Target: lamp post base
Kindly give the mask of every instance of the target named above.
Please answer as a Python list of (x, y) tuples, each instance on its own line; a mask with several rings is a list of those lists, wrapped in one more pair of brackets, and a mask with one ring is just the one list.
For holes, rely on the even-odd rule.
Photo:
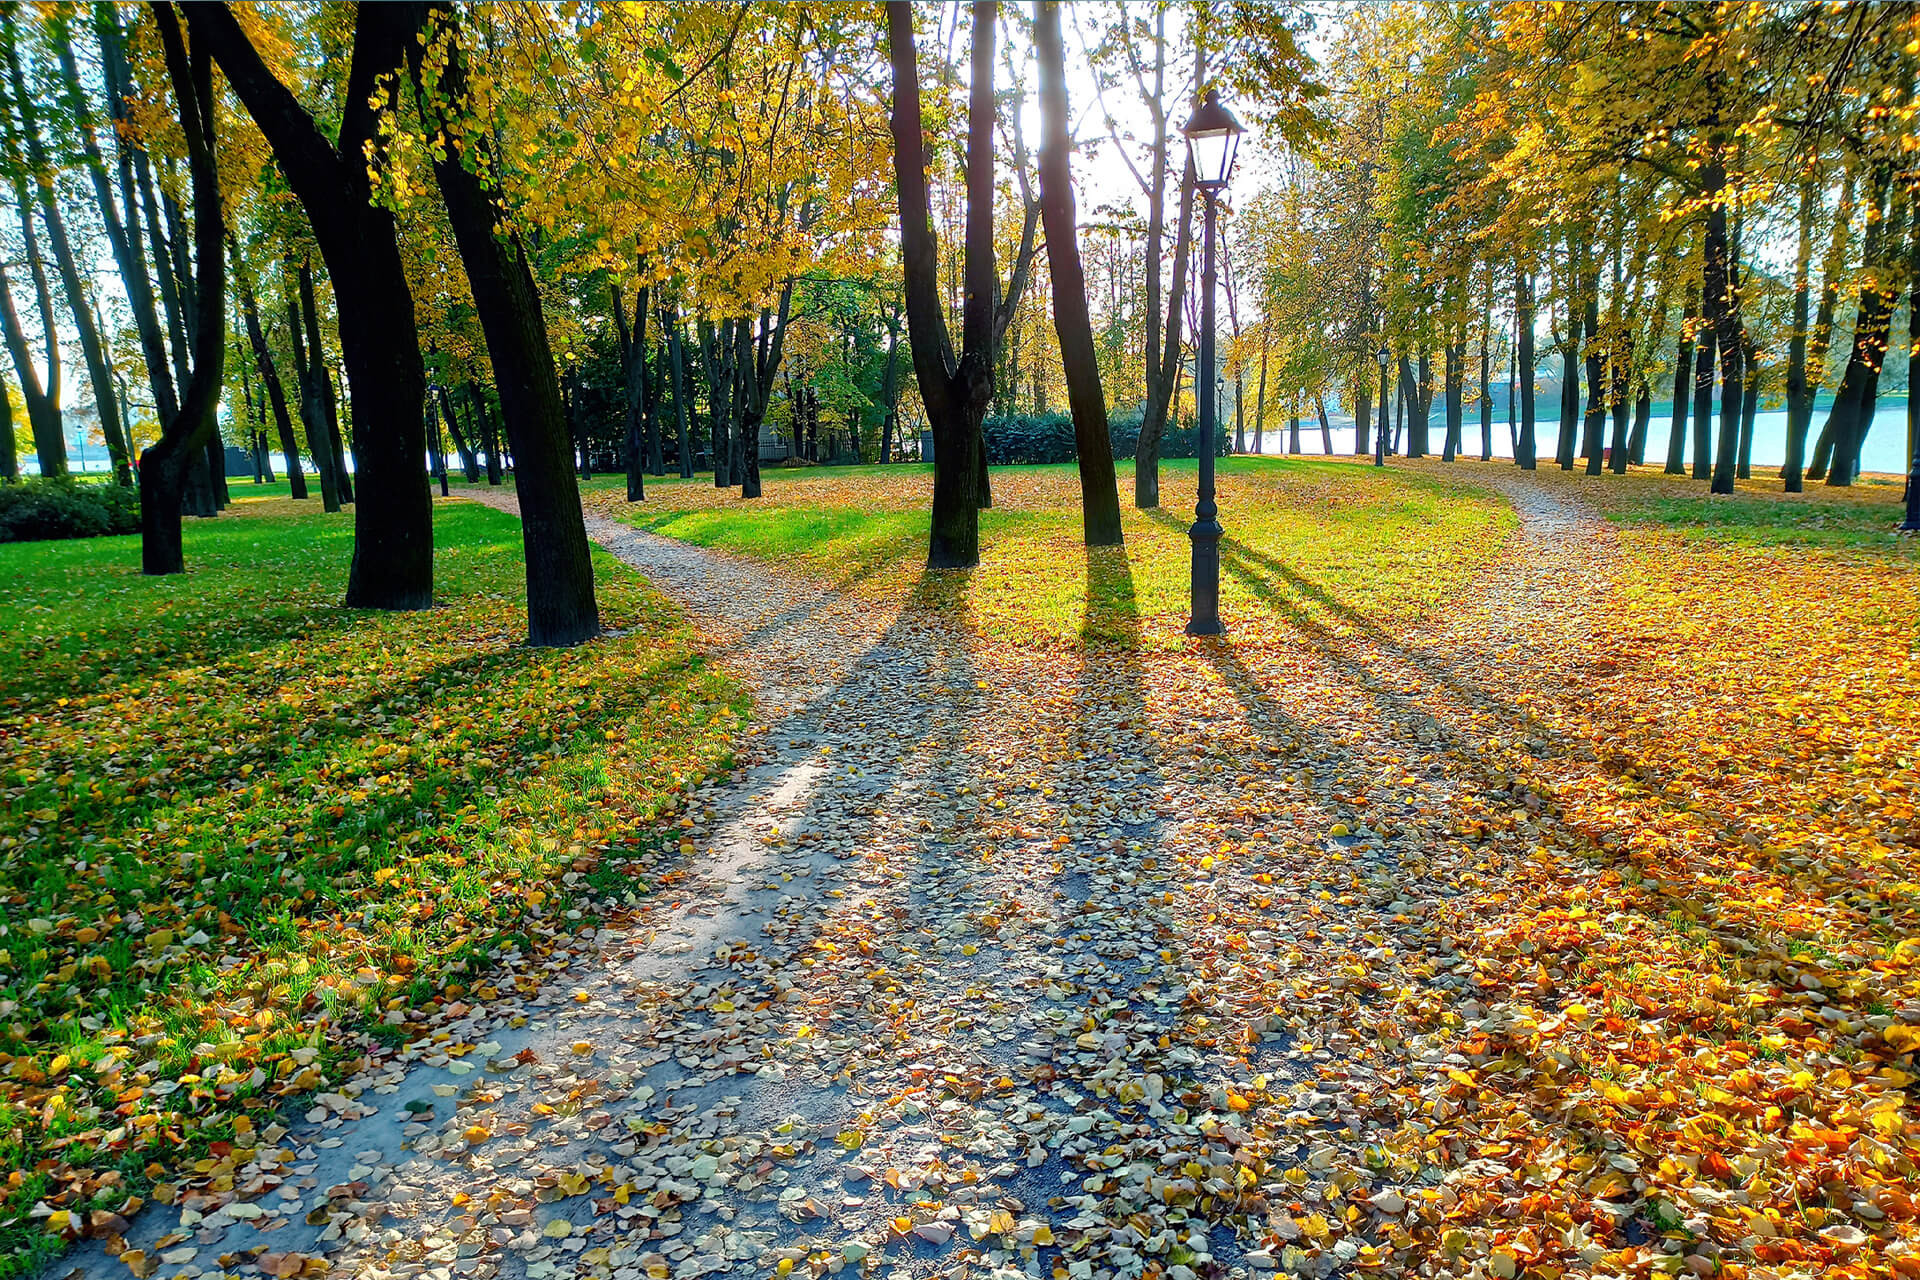
[(1225, 531), (1216, 519), (1207, 517), (1195, 521), (1188, 532), (1192, 547), (1191, 572), (1191, 600), (1190, 619), (1184, 631), (1189, 636), (1217, 636), (1225, 633), (1225, 628), (1219, 616), (1219, 543)]

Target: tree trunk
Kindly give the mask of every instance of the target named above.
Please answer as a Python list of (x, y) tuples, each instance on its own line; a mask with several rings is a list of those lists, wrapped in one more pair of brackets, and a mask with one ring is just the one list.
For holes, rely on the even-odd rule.
[(283, 386), (260, 320), (251, 278), (245, 271), (236, 246), (233, 250), (235, 276), (238, 282), (244, 325), (286, 464), (292, 498), (303, 501), (308, 497), (308, 488), (289, 414)]
[(0, 379), (0, 481), (11, 482), (18, 481), (20, 477), (11, 400), (3, 379)]
[(649, 290), (643, 285), (636, 288), (633, 327), (629, 332), (618, 281), (611, 285), (611, 303), (627, 396), (625, 448), (626, 498), (630, 503), (645, 499), (645, 447), (643, 422), (646, 416), (646, 373), (644, 357)]
[(1494, 288), (1494, 276), (1490, 267), (1487, 274), (1487, 289), (1482, 319), (1480, 353), (1480, 422), (1482, 433), (1481, 461), (1492, 461), (1491, 431), (1492, 427), (1491, 368), (1492, 311)]
[[(1805, 378), (1797, 423), (1791, 402), (1789, 407), (1788, 444), (1790, 455), (1797, 464), (1798, 454), (1792, 452), (1797, 442), (1803, 449), (1818, 391), (1825, 379), (1827, 362), (1842, 280), (1846, 272), (1850, 224), (1852, 218), (1855, 187), (1853, 174), (1849, 171), (1844, 179), (1833, 232), (1824, 266), (1823, 288), (1807, 344)], [(1783, 476), (1788, 492), (1802, 491), (1802, 476), (1797, 473)], [(1804, 479), (1818, 480), (1824, 472), (1823, 466), (1819, 475), (1809, 466)], [(1822, 438), (1830, 451), (1831, 433), (1823, 430)]]
[(1324, 456), (1332, 456), (1332, 445), (1331, 428), (1326, 408), (1325, 398), (1323, 394), (1316, 393), (1315, 397), (1316, 411), (1321, 431)]
[[(310, 376), (314, 379), (321, 424), (332, 455), (334, 479), (340, 503), (355, 502), (351, 472), (347, 464), (347, 453), (339, 419), (338, 407), (320, 328), (314, 276), (310, 258), (303, 256), (298, 269), (299, 297), (307, 338), (307, 360)], [(425, 432), (423, 416), (421, 427), (423, 439)]]
[(355, 9), (352, 57), (340, 103), (337, 141), (330, 141), (290, 91), (269, 70), (226, 5), (186, 5), (186, 16), (196, 44), (208, 46), (239, 98), (267, 138), (286, 180), (306, 211), (333, 280), (343, 355), (352, 390), (360, 469), (355, 479), (355, 545), (345, 604), (376, 609), (425, 609), (432, 604), (432, 508), (423, 467), (425, 377), (412, 301), (391, 210), (373, 201), (368, 151), (382, 148), (379, 120), (399, 100), (397, 76), (418, 29), (414, 6), (368, 4)]
[(1444, 347), (1444, 388), (1446, 424), (1442, 455), (1443, 462), (1452, 462), (1456, 460), (1463, 439), (1464, 419), (1465, 336), (1459, 336)]
[(301, 416), (306, 428), (309, 456), (313, 459), (319, 479), (324, 512), (339, 512), (341, 505), (337, 460), (327, 431), (315, 368), (306, 348), (306, 328), (294, 293), (289, 290), (284, 295), (286, 318), (300, 399)]
[(1258, 455), (1263, 453), (1263, 434), (1269, 353), (1267, 340), (1268, 332), (1264, 317), (1261, 328), (1262, 345), (1257, 385), (1255, 421), (1254, 426), (1254, 453)]
[(210, 57), (202, 44), (188, 53), (172, 5), (154, 5), (153, 12), (175, 98), (186, 149), (193, 192), (197, 280), (194, 357), (177, 416), (163, 423), (160, 438), (143, 452), (138, 474), (141, 503), (143, 572), (152, 576), (184, 572), (181, 497), (185, 470), (215, 431), (226, 343), (223, 231), (213, 123), (215, 104)]
[(992, 396), (995, 268), (993, 238), (995, 100), (993, 87), (997, 5), (990, 0), (974, 0), (971, 58), (962, 348), (956, 359), (944, 316), (928, 188), (917, 55), (909, 0), (889, 0), (886, 11), (894, 90), (890, 124), (894, 142), (895, 174), (902, 219), (902, 253), (906, 311), (917, 380), (935, 441), (935, 474), (928, 561), (929, 568), (969, 568), (978, 563), (978, 512), (985, 455), (980, 425)]
[[(1577, 457), (1580, 387), (1579, 355), (1583, 339), (1582, 328), (1583, 315), (1576, 294), (1570, 294), (1567, 300), (1568, 335), (1562, 352), (1563, 362), (1562, 394), (1556, 453), (1556, 461), (1562, 470), (1571, 470)], [(1578, 279), (1578, 273), (1570, 270), (1569, 274)]]
[(1686, 472), (1686, 457), (1688, 400), (1691, 390), (1695, 344), (1695, 328), (1699, 308), (1697, 287), (1689, 283), (1684, 305), (1681, 328), (1676, 347), (1670, 433), (1664, 474), (1685, 476)]
[(1058, 0), (1035, 0), (1035, 45), (1039, 60), (1039, 90), (1043, 135), (1039, 158), (1041, 205), (1052, 282), (1055, 326), (1073, 421), (1081, 489), (1084, 541), (1087, 546), (1118, 546), (1123, 542), (1115, 469), (1104, 395), (1088, 307), (1085, 277), (1078, 246), (1075, 201), (1069, 170), (1068, 106)]
[(783, 357), (784, 341), (791, 308), (794, 281), (790, 278), (783, 286), (777, 309), (771, 313), (762, 308), (757, 339), (750, 321), (743, 321), (738, 338), (742, 384), (740, 399), (741, 431), (745, 461), (742, 473), (742, 498), (761, 497), (759, 434)]
[(485, 393), (476, 381), (469, 380), (467, 384), (467, 398), (484, 440), (487, 457), (487, 478), (490, 486), (499, 486), (503, 483), (502, 452), (500, 445), (500, 434), (491, 416)]
[(1537, 465), (1536, 380), (1535, 355), (1535, 311), (1532, 277), (1524, 271), (1516, 270), (1515, 297), (1520, 425), (1516, 450), (1516, 462), (1522, 469), (1533, 470)]
[[(95, 27), (100, 46), (103, 73), (113, 118), (127, 133), (116, 133), (116, 151), (122, 182), (124, 221), (115, 203), (111, 183), (69, 41), (59, 42), (59, 52), (68, 92), (68, 108), (79, 134), (102, 223), (111, 248), (140, 341), (158, 421), (167, 421), (178, 413), (178, 405), (165, 340), (160, 328), (142, 243), (138, 202), (132, 198), (132, 127), (127, 110), (128, 75), (121, 43), (118, 9), (108, 4), (95, 7)], [(290, 479), (298, 468), (297, 455), (289, 455)], [(296, 482), (297, 496), (304, 496), (304, 477)]]
[(732, 320), (722, 321), (717, 332), (711, 322), (703, 318), (698, 322), (709, 398), (709, 442), (714, 488), (729, 488), (731, 470), (730, 396), (733, 384), (732, 367)]
[(1736, 475), (1738, 479), (1751, 479), (1751, 456), (1761, 377), (1757, 350), (1749, 335), (1745, 340), (1743, 354), (1743, 389)]
[(1721, 423), (1710, 488), (1715, 495), (1733, 493), (1740, 421), (1744, 389), (1741, 320), (1737, 267), (1730, 250), (1727, 202), (1720, 197), (1726, 177), (1717, 158), (1708, 162), (1703, 171), (1703, 185), (1708, 205), (1705, 250), (1705, 286), (1708, 296), (1720, 300), (1712, 310), (1721, 372)]
[(39, 130), (39, 118), (20, 68), (15, 33), (15, 10), (9, 6), (3, 13), (5, 54), (26, 154), (32, 168), (42, 221), (88, 372), (115, 482), (124, 486), (132, 483), (130, 460), (109, 355), (95, 321), (92, 302), (70, 243), (53, 185), (54, 170)]
[(474, 440), (469, 432), (463, 430), (447, 386), (439, 385), (435, 388), (442, 421), (460, 457), (464, 478), (469, 485), (480, 482), (480, 466)]
[[(422, 113), (447, 140), (433, 167), (470, 285), (502, 401), (502, 413), (512, 441), (525, 554), (529, 641), (534, 646), (570, 646), (600, 634), (592, 564), (577, 486), (568, 463), (568, 442), (560, 411), (559, 387), (537, 287), (517, 233), (496, 234), (497, 196), (463, 159), (488, 173), (497, 171), (487, 152), (490, 136), (468, 119), (439, 115), (467, 101), (464, 67), (457, 39), (449, 37), (437, 87), (427, 80), (418, 43), (408, 46)], [(452, 7), (437, 2), (427, 6), (431, 21), (454, 23)]]
[(1602, 469), (1602, 442), (1606, 419), (1606, 394), (1605, 379), (1607, 362), (1599, 324), (1599, 275), (1597, 265), (1587, 268), (1591, 254), (1583, 245), (1581, 278), (1583, 291), (1587, 402), (1581, 436), (1581, 457), (1587, 461), (1587, 474), (1598, 475)]
[(899, 344), (901, 313), (897, 308), (889, 313), (889, 343), (882, 384), (882, 406), (883, 411), (880, 461), (887, 464), (893, 461), (894, 442), (898, 424), (899, 364)]
[(693, 456), (690, 438), (690, 427), (685, 385), (683, 344), (679, 317), (675, 308), (662, 316), (667, 338), (668, 356), (674, 405), (677, 437), (677, 463), (681, 479), (691, 479), (694, 473)]
[[(1894, 290), (1880, 287), (1881, 267), (1892, 264), (1904, 225), (1904, 198), (1896, 191), (1888, 217), (1868, 221), (1862, 261), (1867, 268), (1856, 308), (1855, 332), (1849, 359), (1821, 440), (1831, 443), (1831, 460), (1824, 475), (1828, 486), (1847, 486), (1856, 478), (1861, 445), (1872, 420), (1879, 371), (1887, 349), (1892, 309), (1898, 297)], [(1885, 209), (1891, 178), (1884, 170), (1875, 179), (1876, 206)]]

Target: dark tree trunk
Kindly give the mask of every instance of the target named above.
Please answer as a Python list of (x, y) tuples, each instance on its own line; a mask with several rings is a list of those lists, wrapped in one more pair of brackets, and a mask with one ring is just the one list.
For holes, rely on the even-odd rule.
[[(319, 480), (324, 511), (331, 513), (341, 509), (338, 463), (326, 425), (315, 366), (307, 351), (305, 324), (294, 293), (289, 289), (284, 296), (286, 318), (300, 399), (301, 417), (306, 429), (309, 456), (313, 459)], [(283, 276), (283, 288), (288, 284)]]
[(1444, 462), (1454, 462), (1462, 444), (1464, 422), (1465, 340), (1461, 337), (1447, 344), (1444, 350), (1444, 393), (1446, 422), (1442, 456)]
[(1703, 186), (1708, 204), (1705, 250), (1705, 288), (1708, 298), (1718, 301), (1711, 306), (1721, 373), (1721, 422), (1710, 487), (1714, 494), (1732, 494), (1734, 487), (1741, 409), (1744, 390), (1742, 328), (1737, 270), (1731, 251), (1727, 203), (1721, 198), (1726, 176), (1717, 158), (1703, 168)]
[[(1878, 376), (1888, 345), (1892, 309), (1898, 297), (1894, 290), (1878, 288), (1876, 274), (1870, 270), (1860, 289), (1852, 348), (1821, 441), (1830, 445), (1831, 459), (1825, 470), (1825, 483), (1831, 486), (1849, 486), (1857, 476), (1861, 446), (1874, 414)], [(1870, 220), (1865, 235), (1863, 260), (1870, 268), (1892, 263), (1899, 249), (1904, 221), (1904, 199), (1896, 192), (1891, 212), (1886, 218)], [(1876, 206), (1885, 209), (1891, 179), (1883, 170), (1875, 179)], [(1810, 468), (1808, 479), (1816, 478)]]
[(499, 433), (491, 417), (485, 393), (476, 381), (469, 380), (466, 386), (468, 403), (483, 440), (487, 458), (487, 478), (489, 486), (499, 486), (503, 480), (501, 451)]
[(189, 5), (186, 15), (196, 44), (207, 46), (271, 146), (282, 172), (307, 213), (332, 277), (340, 319), (342, 352), (353, 393), (360, 471), (356, 478), (355, 545), (346, 594), (348, 606), (384, 609), (424, 609), (432, 604), (432, 507), (421, 459), (425, 452), (422, 406), (426, 383), (412, 299), (398, 247), (393, 213), (372, 199), (367, 148), (379, 149), (381, 111), (399, 100), (397, 76), (416, 34), (418, 13), (411, 5), (366, 5), (356, 8), (352, 57), (343, 92), (336, 141), (330, 141), (290, 91), (268, 69), (226, 4)]
[(1699, 309), (1697, 288), (1690, 283), (1685, 301), (1680, 335), (1677, 342), (1671, 425), (1665, 469), (1665, 474), (1685, 476), (1686, 472), (1686, 457), (1688, 402), (1694, 376), (1693, 367), (1696, 334), (1695, 327)]
[(185, 470), (215, 431), (226, 343), (223, 229), (213, 123), (215, 104), (210, 57), (202, 44), (188, 53), (172, 4), (154, 4), (153, 12), (174, 94), (187, 153), (193, 192), (196, 259), (195, 348), (178, 415), (163, 424), (160, 439), (143, 452), (138, 474), (141, 503), (143, 573), (151, 575), (184, 573), (181, 497)]
[(662, 317), (665, 328), (675, 416), (679, 475), (684, 479), (691, 479), (694, 473), (693, 454), (690, 437), (690, 426), (685, 382), (684, 355), (680, 321), (676, 310), (670, 310)]
[(145, 228), (167, 329), (174, 378), (182, 388), (189, 377), (188, 360), (189, 345), (178, 288), (179, 274), (174, 252), (184, 246), (170, 246), (153, 177), (152, 161), (146, 149), (136, 149), (133, 156), (133, 168), (145, 221)]
[(1737, 464), (1737, 479), (1751, 479), (1751, 456), (1759, 392), (1762, 374), (1758, 361), (1758, 353), (1750, 336), (1745, 339), (1743, 355), (1743, 388)]
[[(307, 339), (307, 364), (309, 375), (313, 380), (320, 425), (331, 453), (333, 474), (339, 501), (344, 504), (355, 502), (351, 473), (346, 461), (347, 453), (339, 419), (338, 407), (320, 328), (314, 277), (310, 258), (302, 257), (298, 270), (300, 308)], [(425, 433), (423, 417), (422, 431), (423, 441)]]
[(1486, 297), (1482, 320), (1480, 351), (1480, 420), (1482, 440), (1481, 458), (1483, 462), (1492, 460), (1491, 432), (1492, 428), (1491, 371), (1492, 308), (1493, 304), (1494, 280), (1493, 272), (1489, 267)]
[(1626, 474), (1630, 458), (1631, 394), (1631, 362), (1626, 353), (1619, 349), (1626, 337), (1623, 327), (1616, 322), (1613, 335), (1615, 346), (1608, 360), (1608, 404), (1612, 417), (1612, 428), (1608, 448), (1608, 469), (1615, 474)]
[(611, 285), (611, 302), (627, 395), (626, 432), (625, 440), (626, 496), (628, 502), (644, 501), (645, 495), (645, 458), (644, 421), (647, 416), (645, 351), (648, 290), (644, 285), (636, 288), (633, 327), (630, 333), (622, 303), (619, 283)]
[(882, 384), (882, 407), (883, 411), (880, 462), (892, 463), (898, 424), (899, 366), (899, 345), (901, 313), (897, 308), (889, 313), (889, 343)]
[(981, 424), (992, 395), (995, 272), (993, 238), (995, 100), (993, 87), (997, 5), (991, 0), (974, 0), (970, 87), (962, 347), (956, 359), (943, 311), (928, 189), (918, 66), (909, 0), (889, 0), (886, 12), (894, 90), (890, 124), (894, 142), (896, 186), (901, 210), (904, 294), (915, 373), (935, 441), (935, 473), (928, 560), (929, 568), (970, 568), (978, 563), (978, 513), (985, 456)]
[[(1782, 471), (1787, 492), (1801, 492), (1804, 481), (1799, 469), (1819, 387), (1825, 381), (1827, 360), (1842, 281), (1845, 272), (1855, 186), (1851, 171), (1844, 180), (1824, 270), (1823, 288), (1806, 346), (1799, 401), (1795, 404), (1790, 374), (1788, 420), (1788, 456), (1791, 467)], [(1830, 451), (1832, 434), (1823, 430), (1822, 438)], [(1822, 477), (1809, 468), (1804, 478), (1817, 480)]]
[(1430, 425), (1433, 390), (1433, 371), (1430, 352), (1423, 347), (1419, 355), (1417, 380), (1409, 384), (1408, 398), (1409, 418), (1407, 424), (1407, 457), (1412, 458), (1424, 458), (1430, 451)]
[(110, 358), (95, 319), (90, 294), (71, 246), (53, 184), (54, 169), (40, 133), (39, 116), (21, 71), (15, 35), (15, 10), (9, 5), (3, 17), (8, 76), (14, 93), (20, 133), (33, 171), (41, 218), (87, 369), (116, 484), (132, 484), (131, 463)]
[(740, 404), (741, 436), (744, 461), (742, 472), (742, 498), (758, 498), (761, 494), (759, 433), (781, 364), (794, 284), (790, 279), (783, 286), (777, 310), (771, 313), (762, 308), (757, 338), (750, 321), (742, 321), (737, 336), (741, 381)]
[(281, 380), (261, 323), (251, 278), (245, 271), (236, 247), (233, 251), (235, 276), (238, 283), (244, 326), (286, 464), (292, 498), (305, 501), (308, 490)]
[(1363, 366), (1362, 372), (1354, 378), (1353, 403), (1356, 438), (1355, 447), (1355, 456), (1366, 456), (1370, 451), (1370, 437), (1373, 407), (1371, 380), (1371, 370)]
[(1516, 271), (1516, 336), (1520, 424), (1515, 462), (1523, 469), (1532, 470), (1537, 467), (1537, 449), (1535, 341), (1535, 311), (1532, 277), (1523, 271)]
[[(164, 422), (178, 414), (178, 404), (165, 339), (160, 327), (142, 243), (139, 202), (132, 198), (132, 126), (127, 111), (128, 76), (121, 40), (117, 7), (97, 4), (94, 15), (105, 82), (113, 118), (128, 131), (115, 137), (125, 219), (116, 207), (105, 158), (99, 146), (69, 40), (60, 42), (59, 51), (66, 83), (70, 88), (68, 108), (80, 137), (103, 227), (112, 250), (140, 342), (158, 420)], [(289, 468), (297, 468), (297, 458), (289, 454)], [(304, 494), (303, 478), (295, 486)]]
[(1054, 320), (1073, 421), (1081, 491), (1084, 541), (1087, 546), (1117, 546), (1123, 542), (1116, 478), (1104, 395), (1088, 307), (1085, 277), (1078, 246), (1075, 201), (1069, 169), (1068, 107), (1059, 9), (1055, 0), (1037, 0), (1035, 7), (1035, 48), (1038, 55), (1043, 138), (1039, 159), (1042, 215), (1052, 280)]
[(0, 481), (13, 482), (20, 479), (17, 449), (14, 432), (14, 421), (10, 397), (4, 384), (4, 380), (0, 380)]
[(1267, 329), (1263, 319), (1261, 334), (1262, 338), (1261, 355), (1257, 384), (1254, 429), (1254, 453), (1258, 455), (1263, 453), (1263, 430), (1267, 383), (1268, 361)]
[[(1581, 436), (1581, 457), (1587, 461), (1587, 474), (1598, 475), (1602, 469), (1602, 443), (1606, 420), (1606, 391), (1605, 382), (1607, 362), (1599, 325), (1599, 269), (1595, 266), (1582, 272), (1587, 400)], [(1582, 261), (1584, 266), (1589, 256), (1583, 246)]]
[[(1577, 457), (1580, 390), (1579, 355), (1583, 339), (1582, 328), (1583, 315), (1576, 294), (1568, 296), (1567, 305), (1568, 336), (1562, 352), (1563, 362), (1562, 394), (1556, 451), (1556, 461), (1562, 470), (1571, 470)], [(1570, 260), (1569, 272), (1577, 277)]]
[(713, 482), (716, 489), (729, 487), (731, 470), (730, 396), (734, 379), (731, 366), (732, 346), (731, 320), (723, 321), (717, 333), (711, 322), (703, 318), (699, 322), (703, 361), (709, 397), (709, 437)]
[(1324, 456), (1332, 456), (1332, 443), (1331, 428), (1326, 408), (1325, 396), (1316, 392), (1315, 401), (1317, 415), (1321, 431)]
[(445, 385), (439, 385), (436, 389), (441, 418), (460, 458), (464, 477), (468, 484), (477, 484), (480, 479), (480, 466), (474, 442), (467, 431), (463, 431), (448, 389)]
[[(529, 642), (536, 646), (570, 646), (600, 634), (591, 558), (577, 486), (568, 463), (568, 442), (560, 411), (559, 386), (538, 293), (518, 233), (495, 234), (497, 196), (462, 159), (493, 173), (493, 164), (479, 164), (490, 138), (469, 120), (439, 118), (432, 102), (460, 104), (468, 98), (458, 40), (449, 37), (437, 87), (426, 82), (419, 44), (408, 46), (423, 114), (448, 141), (435, 158), (434, 170), (469, 282), (502, 401), (502, 412), (512, 443), (526, 563)], [(452, 25), (453, 9), (439, 3), (426, 5), (432, 20)]]
[(1180, 185), (1180, 208), (1158, 371), (1150, 379), (1135, 455), (1135, 506), (1141, 510), (1159, 507), (1159, 463), (1161, 446), (1175, 400), (1175, 393), (1181, 374), (1181, 322), (1192, 253), (1192, 209), (1196, 187), (1195, 171), (1189, 158)]
[(45, 343), (47, 376), (44, 385), (33, 361), (25, 330), (14, 306), (12, 288), (4, 263), (0, 263), (0, 317), (25, 404), (41, 475), (50, 476), (67, 475), (68, 465), (61, 408), (62, 376), (57, 319), (33, 224), (33, 215), (24, 174), (18, 174), (13, 185), (30, 279), (33, 285)]

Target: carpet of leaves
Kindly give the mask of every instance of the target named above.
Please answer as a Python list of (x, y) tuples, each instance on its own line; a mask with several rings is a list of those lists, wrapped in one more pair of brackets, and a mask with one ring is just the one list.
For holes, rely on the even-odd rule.
[(608, 557), (598, 563), (602, 614), (617, 634), (565, 653), (526, 649), (518, 529), (511, 519), (461, 503), (436, 508), (437, 608), (408, 616), (345, 611), (337, 605), (351, 544), (346, 517), (321, 518), (289, 501), (251, 500), (189, 531), (185, 578), (142, 579), (133, 539), (5, 548), (0, 609), (10, 619), (0, 658), (0, 1160), (0, 1274), (42, 1252), (47, 1241), (119, 1230), (155, 1179), (231, 1180), (281, 1101), (328, 1087), (379, 1043), (405, 1039), (448, 1006), (536, 981), (542, 959), (588, 921), (635, 901), (659, 858), (651, 820), (681, 804), (690, 784), (728, 761), (742, 695), (691, 648), (691, 633), (667, 603)]
[[(1678, 1274), (1766, 1277), (1920, 1275), (1920, 1123), (1914, 1055), (1920, 1044), (1920, 857), (1920, 654), (1915, 645), (1920, 556), (1891, 534), (1896, 515), (1885, 490), (1784, 497), (1761, 482), (1703, 512), (1696, 487), (1647, 475), (1587, 482), (1544, 472), (1533, 483), (1604, 509), (1622, 528), (1590, 534), (1583, 608), (1541, 608), (1528, 645), (1465, 661), (1478, 686), (1440, 697), (1461, 733), (1456, 750), (1493, 784), (1491, 821), (1532, 841), (1450, 909), (1445, 926), (1473, 1003), (1437, 1011), (1453, 1028), (1444, 1072), (1407, 1081), (1395, 1158), (1452, 1170), (1415, 1198), (1409, 1236), (1426, 1272), (1485, 1270), (1495, 1275)], [(1472, 621), (1427, 640), (1427, 670), (1457, 681)]]

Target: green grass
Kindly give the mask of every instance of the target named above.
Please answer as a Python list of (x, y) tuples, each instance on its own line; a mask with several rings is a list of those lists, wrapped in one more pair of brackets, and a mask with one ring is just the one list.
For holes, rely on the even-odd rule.
[[(753, 558), (853, 590), (895, 596), (930, 590), (981, 635), (1009, 643), (1101, 642), (1158, 647), (1177, 646), (1187, 614), (1194, 462), (1178, 461), (1163, 465), (1162, 510), (1143, 512), (1133, 509), (1131, 464), (1120, 466), (1125, 551), (1090, 553), (1082, 546), (1077, 471), (1072, 465), (994, 469), (994, 506), (981, 512), (981, 563), (972, 572), (923, 581), (932, 468), (920, 465), (767, 469), (762, 498), (749, 502), (703, 478), (650, 480), (646, 503), (629, 505), (620, 477), (597, 478), (588, 485), (588, 501), (600, 512), (667, 536)], [(1228, 539), (1223, 545), (1222, 612), (1240, 641), (1291, 638), (1291, 624), (1309, 612), (1336, 626), (1415, 616), (1452, 597), (1499, 551), (1517, 523), (1505, 500), (1457, 477), (1298, 459), (1236, 458), (1221, 464), (1218, 500)]]
[(650, 823), (696, 778), (729, 761), (729, 736), (746, 711), (741, 691), (696, 655), (681, 616), (622, 565), (595, 554), (603, 619), (623, 633), (563, 652), (525, 647), (523, 560), (517, 521), (462, 501), (435, 505), (437, 608), (417, 614), (380, 614), (340, 609), (352, 517), (263, 495), (243, 482), (227, 515), (187, 524), (185, 576), (143, 578), (133, 537), (0, 547), (0, 973), (0, 1162), (23, 1176), (0, 1185), (0, 1276), (18, 1272), (58, 1242), (23, 1216), (38, 1199), (71, 1210), (126, 1194), (99, 1180), (233, 1132), (233, 1119), (330, 1075), (358, 1030), (405, 1036), (380, 1020), (512, 981), (494, 958), (506, 946), (536, 956), (643, 882), (657, 843)]
[(1774, 468), (1756, 472), (1755, 478), (1738, 483), (1732, 495), (1711, 495), (1705, 482), (1663, 475), (1657, 468), (1641, 468), (1626, 476), (1586, 477), (1543, 467), (1537, 474), (1549, 483), (1576, 486), (1581, 496), (1596, 504), (1609, 520), (1624, 527), (1671, 531), (1686, 538), (1724, 546), (1754, 548), (1796, 548), (1912, 559), (1917, 546), (1912, 539), (1898, 537), (1896, 530), (1903, 514), (1901, 479), (1878, 475), (1864, 476), (1852, 486), (1837, 488), (1810, 482), (1801, 494), (1786, 494)]

